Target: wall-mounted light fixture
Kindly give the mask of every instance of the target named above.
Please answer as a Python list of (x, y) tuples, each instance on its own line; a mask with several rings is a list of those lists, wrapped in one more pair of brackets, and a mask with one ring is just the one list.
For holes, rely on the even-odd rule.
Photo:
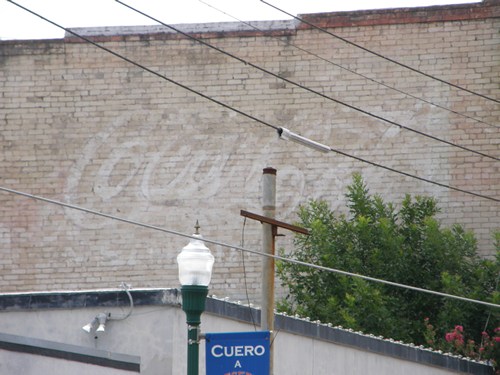
[(96, 330), (96, 332), (105, 332), (105, 326), (107, 319), (111, 317), (111, 314), (107, 314), (101, 313), (102, 314), (98, 314), (97, 318), (99, 324)]
[(278, 134), (281, 139), (285, 140), (289, 140), (302, 145), (316, 150), (325, 153), (331, 151), (331, 147), (309, 139), (302, 136), (291, 131), (286, 128), (282, 127), (278, 129)]
[(95, 318), (90, 322), (82, 327), (82, 328), (85, 332), (90, 333), (93, 329), (95, 325), (96, 323), (97, 325), (97, 317), (93, 317)]
[(116, 315), (109, 312), (101, 313), (97, 314), (90, 322), (82, 327), (84, 331), (90, 334), (95, 330), (96, 333), (101, 333), (105, 332), (107, 320), (122, 320), (127, 318), (131, 315), (134, 305), (132, 296), (129, 290), (130, 286), (122, 282), (121, 286), (124, 290), (128, 297), (130, 302), (130, 306), (129, 310), (126, 314), (122, 315)]
[(111, 317), (111, 313), (100, 313), (95, 316), (91, 322), (90, 322), (81, 328), (88, 333), (90, 333), (95, 329), (96, 332), (105, 332), (105, 325), (107, 320)]

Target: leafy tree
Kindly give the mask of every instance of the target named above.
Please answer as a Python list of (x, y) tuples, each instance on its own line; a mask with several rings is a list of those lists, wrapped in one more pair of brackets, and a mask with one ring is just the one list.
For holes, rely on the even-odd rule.
[[(399, 283), (499, 304), (498, 279), (500, 272), (500, 232), (497, 236), (497, 258), (493, 260), (478, 257), (476, 240), (473, 233), (466, 231), (458, 224), (444, 229), (435, 217), (439, 210), (435, 198), (418, 196), (413, 198), (408, 195), (402, 201), (398, 210), (394, 204), (384, 202), (380, 196), (370, 194), (361, 176), (356, 173), (346, 193), (349, 215), (336, 215), (324, 201), (311, 201), (299, 209), (300, 225), (310, 230), (310, 236), (298, 235), (295, 239), (295, 250), (288, 256), (301, 261)], [(483, 331), (492, 331), (499, 326), (500, 315), (498, 310), (482, 305), (442, 297), (315, 269), (287, 262), (278, 262), (277, 273), (289, 293), (278, 305), (279, 310), (386, 337), (418, 344), (429, 344), (429, 322), (433, 322), (432, 331), (437, 338), (443, 337), (458, 326), (465, 327), (471, 340), (481, 341)]]

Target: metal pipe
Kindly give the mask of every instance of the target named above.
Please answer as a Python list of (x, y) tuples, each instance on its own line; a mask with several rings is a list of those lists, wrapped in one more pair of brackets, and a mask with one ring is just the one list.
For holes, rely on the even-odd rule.
[[(262, 285), (261, 320), (261, 329), (264, 331), (274, 331), (274, 279), (275, 261), (273, 257), (265, 257), (263, 260)], [(266, 168), (263, 170), (262, 197), (262, 204), (263, 216), (275, 219), (276, 205), (276, 169), (272, 168)], [(262, 240), (263, 252), (270, 255), (275, 255), (275, 247), (274, 240), (276, 228), (274, 225), (267, 223), (262, 223)], [(270, 374), (273, 374), (273, 349), (271, 345), (270, 354)]]

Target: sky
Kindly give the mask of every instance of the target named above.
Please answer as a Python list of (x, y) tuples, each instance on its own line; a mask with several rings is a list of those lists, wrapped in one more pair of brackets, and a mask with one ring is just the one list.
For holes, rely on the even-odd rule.
[[(258, 0), (123, 0), (122, 1), (166, 23), (173, 24), (235, 21), (235, 18), (246, 21), (259, 20), (281, 20), (291, 18)], [(19, 4), (67, 28), (76, 27), (143, 25), (155, 24), (147, 18), (134, 12), (113, 0), (13, 0)], [(385, 8), (424, 6), (478, 2), (474, 0), (351, 0), (347, 1), (333, 0), (265, 0), (281, 9), (295, 15), (309, 13)], [(0, 39), (30, 39), (63, 38), (64, 31), (19, 8), (6, 0), (0, 0)]]

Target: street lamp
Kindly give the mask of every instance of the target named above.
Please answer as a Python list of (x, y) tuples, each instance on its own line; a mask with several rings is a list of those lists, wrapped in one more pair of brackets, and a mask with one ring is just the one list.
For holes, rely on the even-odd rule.
[(185, 246), (177, 257), (177, 261), (179, 269), (179, 279), (181, 284), (182, 304), (182, 308), (186, 315), (186, 322), (188, 326), (187, 369), (187, 375), (197, 375), (199, 364), (199, 326), (201, 322), (200, 318), (202, 313), (205, 309), (205, 303), (208, 292), (208, 285), (210, 282), (214, 258), (210, 251), (205, 245), (199, 232), (199, 225), (197, 221), (195, 228), (196, 231), (188, 245)]

